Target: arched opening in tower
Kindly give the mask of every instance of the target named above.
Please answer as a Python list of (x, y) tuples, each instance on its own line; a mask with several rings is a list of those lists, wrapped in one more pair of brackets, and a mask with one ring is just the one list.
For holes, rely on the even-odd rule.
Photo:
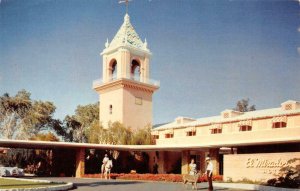
[(141, 76), (140, 67), (140, 63), (136, 60), (132, 60), (131, 67), (131, 79), (138, 81), (140, 81), (140, 74)]
[(114, 59), (110, 62), (109, 73), (110, 80), (113, 80), (117, 78), (117, 61)]

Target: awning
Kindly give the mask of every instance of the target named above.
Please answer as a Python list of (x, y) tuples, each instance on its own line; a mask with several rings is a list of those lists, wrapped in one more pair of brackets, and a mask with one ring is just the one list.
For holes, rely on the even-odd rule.
[(238, 126), (252, 126), (252, 120), (242, 120), (244, 121), (240, 121), (238, 124)]
[[(164, 145), (120, 145), (98, 144), (83, 143), (63, 142), (40, 141), (22, 140), (18, 140), (0, 139), (0, 143), (1, 147), (12, 148), (49, 149), (98, 149), (107, 150), (130, 151), (180, 151), (190, 149), (188, 150), (195, 149), (204, 149), (226, 147), (232, 147), (256, 145), (267, 145), (278, 144), (295, 143), (299, 143), (299, 136), (290, 137), (283, 138), (278, 138), (274, 137), (266, 139), (251, 139), (237, 140), (233, 139), (229, 141), (223, 142), (224, 141), (218, 142), (197, 142), (197, 144), (189, 144), (185, 143), (181, 144), (176, 143)], [(295, 128), (296, 133), (300, 132), (299, 128)], [(293, 131), (292, 134), (296, 134)]]
[(168, 129), (164, 131), (164, 134), (173, 134), (174, 133), (174, 129)]
[(159, 131), (151, 131), (151, 135), (159, 135)]
[(214, 123), (216, 124), (211, 124), (210, 130), (215, 129), (222, 129), (222, 124), (220, 123)]
[(285, 122), (286, 124), (287, 120), (287, 116), (276, 116), (278, 117), (273, 117), (272, 119), (272, 123), (281, 122)]
[(196, 132), (196, 127), (194, 126), (190, 127), (185, 128), (185, 132)]

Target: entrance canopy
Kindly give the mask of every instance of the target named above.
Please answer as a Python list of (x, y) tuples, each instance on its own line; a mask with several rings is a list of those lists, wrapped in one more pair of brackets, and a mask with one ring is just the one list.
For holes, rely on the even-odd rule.
[(295, 140), (279, 139), (275, 141), (266, 140), (262, 142), (255, 142), (257, 141), (249, 142), (245, 142), (227, 143), (219, 144), (221, 143), (213, 144), (207, 144), (203, 143), (195, 144), (181, 144), (159, 145), (122, 145), (100, 144), (81, 143), (65, 142), (56, 142), (44, 141), (22, 140), (0, 139), (0, 147), (17, 148), (40, 149), (50, 149), (61, 148), (78, 149), (82, 148), (83, 149), (103, 149), (125, 151), (171, 151), (194, 150), (198, 150), (214, 148), (230, 147), (249, 146), (253, 145), (276, 144), (291, 142), (299, 142), (299, 140)]
[(216, 148), (211, 146), (189, 145), (163, 145), (165, 146), (159, 145), (122, 145), (100, 144), (81, 143), (67, 142), (56, 142), (44, 141), (22, 140), (0, 139), (0, 146), (2, 147), (13, 148), (17, 148), (40, 149), (56, 149), (60, 148), (77, 149), (81, 148), (86, 149), (107, 149), (111, 150), (128, 151), (159, 151), (161, 150), (168, 151), (179, 150), (177, 151), (188, 149), (203, 149)]

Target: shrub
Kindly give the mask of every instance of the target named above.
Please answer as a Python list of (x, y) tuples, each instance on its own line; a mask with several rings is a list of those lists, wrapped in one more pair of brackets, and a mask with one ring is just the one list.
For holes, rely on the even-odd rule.
[(299, 161), (300, 163), (300, 158), (294, 158), (287, 161), (288, 165), (280, 169), (280, 174), (278, 174), (278, 178), (274, 178), (267, 181), (267, 185), (278, 187), (293, 188), (300, 188), (300, 168)]
[[(119, 173), (121, 174), (112, 173), (111, 175), (111, 179), (115, 179), (132, 180), (154, 181), (158, 181), (175, 182), (182, 182), (182, 175), (180, 174), (136, 174), (138, 173), (133, 174), (129, 173), (131, 174)], [(84, 177), (91, 178), (99, 178), (102, 176), (99, 174), (85, 174)], [(223, 177), (219, 175), (217, 175), (212, 177), (214, 181), (219, 181), (223, 180)], [(198, 182), (205, 182), (207, 181), (207, 177), (205, 176), (201, 176), (203, 177), (199, 177)]]
[(293, 188), (300, 188), (300, 180), (298, 174), (298, 172), (290, 171), (289, 170), (286, 174), (277, 178), (274, 178), (267, 181), (267, 185), (278, 187)]

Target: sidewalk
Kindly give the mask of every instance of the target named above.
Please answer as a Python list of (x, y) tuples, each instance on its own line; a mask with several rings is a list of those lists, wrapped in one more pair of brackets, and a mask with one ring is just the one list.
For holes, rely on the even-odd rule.
[[(119, 191), (158, 191), (175, 191), (192, 190), (190, 183), (186, 188), (182, 183), (159, 182), (147, 182), (139, 181), (117, 180), (107, 180), (91, 178), (82, 178), (62, 177), (39, 177), (35, 179), (45, 180), (69, 182), (73, 182), (76, 188), (72, 190), (81, 191)], [(216, 186), (215, 187), (214, 191), (247, 191), (240, 189), (224, 188)], [(196, 190), (207, 191), (208, 187), (206, 183), (199, 183)]]

